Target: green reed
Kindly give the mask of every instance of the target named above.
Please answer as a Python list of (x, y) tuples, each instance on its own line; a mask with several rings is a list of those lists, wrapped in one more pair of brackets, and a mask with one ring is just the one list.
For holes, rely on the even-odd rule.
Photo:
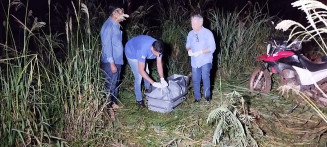
[[(88, 3), (89, 1), (74, 0), (71, 4), (65, 25), (65, 32), (49, 33), (55, 31), (51, 27), (51, 15), (49, 11), (48, 23), (36, 21), (32, 25), (27, 22), (34, 22), (35, 18), (28, 16), (29, 8), (24, 6), (26, 14), (25, 19), (19, 23), (24, 30), (25, 41), (21, 53), (15, 44), (9, 20), (17, 20), (9, 11), (15, 5), (10, 5), (6, 11), (6, 36), (5, 43), (0, 43), (5, 49), (5, 58), (0, 60), (0, 81), (1, 89), (0, 128), (1, 132), (0, 137), (1, 146), (42, 146), (50, 145), (67, 146), (71, 145), (84, 146), (111, 145), (110, 141), (125, 139), (123, 144), (128, 144), (129, 135), (139, 136), (139, 133), (146, 137), (146, 132), (141, 132), (125, 133), (123, 127), (119, 128), (115, 123), (106, 122), (104, 114), (105, 99), (109, 93), (104, 89), (104, 81), (100, 64), (101, 47), (99, 34), (102, 23), (108, 18), (99, 13), (106, 13), (106, 9)], [(187, 4), (178, 4), (170, 5), (165, 9), (160, 9), (160, 15), (155, 18), (151, 14), (156, 6), (148, 4), (139, 7), (131, 14), (129, 20), (126, 20), (127, 26), (123, 29), (127, 34), (127, 39), (142, 34), (148, 34), (163, 40), (167, 45), (168, 54), (165, 63), (169, 75), (176, 73), (185, 74), (190, 70), (189, 58), (185, 50), (186, 34), (191, 30), (189, 18), (190, 9)], [(262, 23), (269, 18), (261, 16), (259, 12), (240, 20), (247, 21), (242, 26), (235, 17), (241, 16), (237, 13), (225, 14), (211, 11), (210, 16), (211, 24), (210, 28), (216, 36), (222, 37), (217, 48), (222, 50), (219, 59), (220, 71), (227, 74), (236, 73), (252, 64), (254, 60), (253, 52), (257, 52), (257, 45), (264, 43), (260, 39), (269, 32)], [(209, 133), (202, 129), (199, 122), (209, 109), (204, 108), (198, 118), (193, 116), (196, 110), (191, 110), (189, 116), (180, 123), (174, 120), (172, 124), (179, 125), (176, 130), (186, 130), (186, 135), (201, 137)], [(151, 126), (154, 119), (160, 124), (163, 115), (159, 115), (143, 110), (141, 115), (145, 121), (135, 126)], [(126, 119), (132, 122), (139, 122), (138, 110), (134, 110), (134, 98), (127, 105), (132, 108), (123, 110), (124, 115), (120, 120)], [(128, 68), (124, 71), (121, 94), (130, 96), (127, 90), (132, 87), (133, 78), (131, 73)], [(178, 109), (173, 115), (177, 116), (187, 114), (189, 110)], [(160, 26), (151, 26), (149, 22), (154, 20), (160, 22)], [(35, 49), (28, 48), (31, 42), (37, 44)], [(190, 109), (199, 109), (192, 105), (183, 105)], [(60, 57), (54, 49), (60, 49)], [(67, 40), (59, 40), (63, 35)], [(52, 1), (48, 1), (49, 9)], [(243, 67), (236, 63), (244, 63)], [(13, 4), (14, 1), (9, 0), (9, 3)], [(173, 118), (168, 115), (164, 117)], [(234, 28), (238, 31), (233, 32)], [(192, 122), (188, 123), (190, 118)]]
[(217, 42), (217, 46), (219, 46), (220, 53), (218, 54), (219, 66), (219, 70), (221, 74), (226, 76), (235, 78), (245, 71), (248, 71), (248, 68), (252, 69), (255, 64), (255, 59), (259, 54), (264, 52), (265, 48), (263, 47), (264, 43), (268, 37), (270, 31), (266, 24), (273, 17), (270, 17), (266, 14), (262, 13), (262, 9), (255, 5), (254, 6), (243, 7), (242, 11), (227, 12), (217, 11), (211, 11), (210, 14), (211, 26), (219, 38), (219, 42)]
[[(34, 18), (34, 23), (30, 26), (27, 20), (33, 18), (27, 14), (29, 11), (28, 5), (24, 6), (26, 14), (25, 18), (23, 22), (19, 21), (14, 15), (7, 14), (7, 19), (13, 19), (19, 23), (24, 30), (24, 42), (22, 52), (7, 42), (14, 42), (14, 39), (10, 33), (10, 29), (11, 24), (7, 20), (7, 36), (6, 41), (3, 45), (6, 50), (6, 58), (0, 60), (1, 68), (0, 80), (1, 84), (1, 129), (1, 145), (18, 146), (54, 144), (63, 145), (68, 142), (86, 139), (92, 139), (95, 131), (95, 126), (99, 127), (99, 119), (102, 115), (105, 97), (107, 93), (104, 89), (103, 84), (102, 73), (99, 62), (100, 57), (99, 34), (93, 32), (99, 32), (99, 30), (91, 30), (87, 6), (78, 0), (78, 2), (71, 2), (75, 13), (68, 15), (66, 31), (67, 45), (65, 49), (64, 57), (57, 57), (54, 51), (55, 47), (63, 47), (61, 41), (57, 39), (58, 34), (46, 34), (44, 30), (45, 22), (39, 22)], [(23, 4), (15, 1), (9, 1), (8, 12), (14, 4), (19, 5)], [(31, 50), (28, 43), (32, 42), (36, 44), (38, 48)], [(51, 2), (49, 0), (49, 12)], [(49, 25), (49, 32), (51, 32), (51, 28)], [(49, 14), (49, 24), (51, 17)]]
[[(187, 53), (185, 46), (186, 42), (186, 38), (190, 28), (190, 13), (185, 6), (184, 2), (171, 0), (166, 3), (174, 3), (174, 5), (166, 5), (158, 1), (159, 5), (159, 18), (161, 26), (161, 37), (164, 42), (168, 44), (166, 48), (166, 55), (167, 59), (165, 63), (168, 71), (168, 75), (177, 74), (186, 74), (190, 69), (190, 60)], [(179, 68), (181, 67), (189, 67), (187, 68)]]

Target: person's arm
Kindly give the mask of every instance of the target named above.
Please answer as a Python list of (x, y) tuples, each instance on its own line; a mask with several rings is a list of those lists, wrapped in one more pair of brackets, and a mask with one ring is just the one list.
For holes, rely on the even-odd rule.
[(203, 54), (210, 53), (212, 51), (208, 49), (203, 49), (202, 52)]
[(113, 37), (112, 34), (112, 30), (111, 26), (107, 26), (104, 31), (101, 37), (103, 48), (104, 52), (103, 52), (108, 63), (109, 62), (114, 62), (113, 56), (113, 52), (112, 37)]
[(208, 48), (203, 50), (202, 51), (203, 54), (208, 53), (213, 53), (215, 51), (216, 47), (216, 46), (213, 34), (211, 33), (213, 32), (209, 32), (207, 36), (208, 37), (207, 42)]
[(138, 61), (138, 71), (141, 76), (151, 84), (155, 83), (154, 82), (145, 71), (144, 68), (145, 70), (145, 62), (142, 62)]
[(188, 53), (188, 56), (194, 56), (195, 55), (191, 48), (191, 42), (189, 41), (193, 40), (191, 38), (191, 32), (189, 32), (187, 37), (186, 44), (186, 49)]
[(190, 48), (186, 48), (187, 52), (188, 52), (188, 56), (194, 56), (194, 54)]
[(186, 43), (186, 50), (189, 51), (191, 49), (190, 44), (191, 46), (190, 41), (190, 31), (187, 36)]
[(162, 58), (161, 57), (157, 57), (156, 62), (157, 60), (157, 70), (159, 74), (160, 78), (164, 78), (163, 69), (162, 62)]
[(192, 51), (188, 51), (189, 56), (195, 56), (196, 57), (202, 54), (211, 53), (211, 50), (209, 49), (203, 49), (201, 50), (200, 50), (196, 52), (193, 53)]
[(113, 55), (115, 47), (114, 49), (114, 46), (116, 45), (113, 45), (118, 43), (114, 41), (117, 40), (121, 40), (118, 38), (122, 37), (116, 34), (118, 34), (117, 31), (121, 32), (120, 31), (120, 30), (116, 28), (116, 30), (113, 26), (111, 33), (112, 32), (110, 36), (111, 36), (109, 41), (111, 42), (111, 50), (110, 55), (112, 58), (112, 62), (110, 62), (110, 68), (112, 73), (116, 73), (117, 71), (117, 67), (115, 63)]
[(116, 73), (117, 72), (117, 68), (114, 62), (110, 62), (110, 68), (112, 73)]
[(113, 48), (112, 41), (113, 37), (112, 33), (113, 31), (111, 26), (107, 26), (104, 31), (102, 36), (101, 37), (104, 52), (103, 52), (106, 58), (106, 59), (110, 64), (110, 68), (112, 73), (116, 73), (117, 72), (117, 68), (114, 62), (113, 55)]

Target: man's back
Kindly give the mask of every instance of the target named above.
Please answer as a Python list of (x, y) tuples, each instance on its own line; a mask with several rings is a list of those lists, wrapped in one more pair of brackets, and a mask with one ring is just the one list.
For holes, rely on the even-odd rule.
[(149, 51), (150, 51), (152, 44), (157, 40), (150, 36), (144, 35), (140, 35), (135, 37), (134, 37), (127, 42), (125, 46), (125, 54), (127, 58), (134, 59), (138, 59), (140, 55), (141, 56), (147, 56)]

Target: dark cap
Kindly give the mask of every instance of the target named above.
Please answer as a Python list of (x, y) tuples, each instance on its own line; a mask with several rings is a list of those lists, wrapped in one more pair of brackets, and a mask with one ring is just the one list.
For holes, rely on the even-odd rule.
[(109, 7), (109, 15), (113, 15), (112, 14), (117, 8), (121, 8), (123, 7), (118, 4), (111, 4)]

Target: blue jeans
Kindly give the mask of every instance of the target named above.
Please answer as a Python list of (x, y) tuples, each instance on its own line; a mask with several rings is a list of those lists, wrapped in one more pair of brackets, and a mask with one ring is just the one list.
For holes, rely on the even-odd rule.
[[(138, 101), (142, 101), (142, 95), (141, 88), (142, 76), (139, 74), (138, 69), (138, 60), (136, 59), (131, 59), (127, 58), (129, 64), (133, 73), (134, 77), (134, 89), (136, 97), (137, 102)], [(148, 81), (144, 80), (144, 82), (146, 89), (150, 88), (150, 83)], [(148, 64), (146, 64), (146, 72), (149, 73)]]
[(200, 100), (201, 98), (200, 88), (201, 82), (201, 78), (202, 76), (203, 87), (203, 91), (205, 99), (206, 98), (210, 98), (211, 94), (210, 83), (210, 71), (212, 67), (212, 65), (213, 64), (209, 63), (197, 68), (193, 68), (192, 66), (192, 78), (194, 91), (194, 95), (196, 100)]
[(117, 103), (118, 93), (118, 84), (120, 81), (120, 77), (121, 69), (122, 65), (116, 64), (117, 70), (117, 72), (116, 73), (112, 73), (111, 70), (110, 63), (102, 63), (102, 69), (104, 70), (105, 74), (105, 84), (106, 88), (110, 93), (110, 100), (115, 103)]

